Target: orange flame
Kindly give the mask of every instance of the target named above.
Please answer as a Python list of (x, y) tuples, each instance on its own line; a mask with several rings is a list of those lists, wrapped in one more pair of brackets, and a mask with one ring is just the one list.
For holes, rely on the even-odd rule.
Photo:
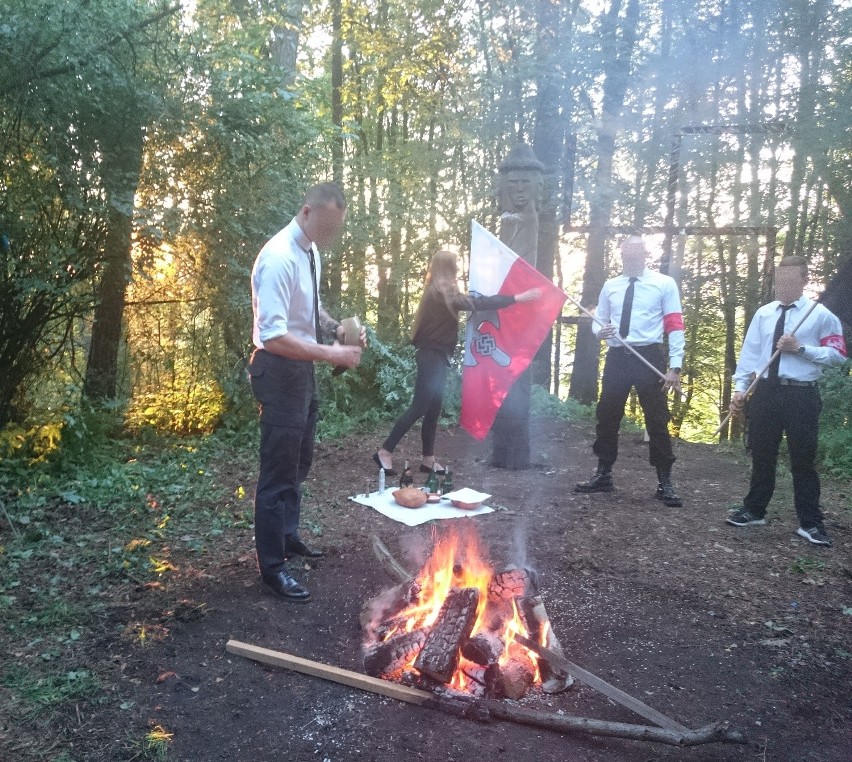
[[(452, 589), (475, 588), (479, 591), (479, 600), (472, 636), (487, 629), (486, 622), (493, 628), (495, 617), (486, 615), (489, 604), (488, 588), (494, 573), (474, 526), (467, 522), (454, 522), (454, 526), (437, 539), (432, 554), (417, 578), (420, 588), (416, 602), (395, 617), (406, 623), (386, 632), (380, 640), (386, 640), (396, 633), (431, 627), (437, 619), (445, 599)], [(515, 634), (530, 635), (514, 600), (511, 601), (511, 616), (505, 616), (496, 631), (491, 630), (504, 641), (504, 649), (497, 662), (502, 666), (511, 659), (510, 650), (522, 648), (529, 655), (536, 669), (535, 682), (540, 683), (538, 656), (515, 642)], [(465, 691), (472, 681), (459, 667), (448, 685), (456, 690)], [(546, 627), (539, 637), (544, 644), (547, 633)], [(406, 667), (412, 667), (413, 661)]]

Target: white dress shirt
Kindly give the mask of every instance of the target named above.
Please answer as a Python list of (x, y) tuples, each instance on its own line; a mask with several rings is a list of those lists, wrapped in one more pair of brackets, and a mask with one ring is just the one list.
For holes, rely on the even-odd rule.
[[(665, 332), (669, 337), (669, 367), (682, 368), (685, 342), (681, 302), (676, 282), (669, 276), (645, 268), (634, 284), (634, 294), (628, 335), (622, 338), (631, 346), (645, 346), (653, 344), (662, 344)], [(605, 324), (610, 323), (619, 327), (625, 293), (630, 281), (629, 276), (621, 275), (605, 282), (601, 291), (595, 316)], [(616, 339), (612, 338), (606, 341), (610, 347), (622, 346)], [(602, 326), (594, 322), (593, 329), (596, 336), (600, 331)]]
[[(263, 348), (265, 342), (288, 333), (302, 340), (316, 343), (316, 332), (314, 314), (315, 305), (310, 265), (310, 252), (312, 245), (294, 218), (287, 226), (270, 239), (260, 251), (253, 266), (251, 280), (253, 316), (253, 341), (256, 347)], [(320, 283), (321, 271), (320, 258), (314, 250), (317, 283)], [(318, 295), (315, 304), (320, 305)]]
[[(821, 304), (817, 304), (805, 321), (796, 330), (794, 335), (805, 349), (803, 353), (780, 352), (779, 378), (800, 381), (816, 381), (821, 375), (824, 366), (842, 364), (846, 357), (846, 348), (840, 320)], [(759, 308), (755, 314), (747, 331), (733, 379), (735, 392), (746, 392), (753, 376), (766, 368), (775, 349), (772, 345), (776, 323), (780, 314), (781, 302), (776, 300)], [(788, 334), (798, 325), (813, 303), (809, 298), (803, 296), (793, 302), (794, 308), (786, 310), (784, 334)]]

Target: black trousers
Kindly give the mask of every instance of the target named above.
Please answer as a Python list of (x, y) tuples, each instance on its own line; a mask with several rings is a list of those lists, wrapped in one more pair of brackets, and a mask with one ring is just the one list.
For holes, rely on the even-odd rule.
[(449, 359), (444, 351), (427, 348), (418, 348), (415, 354), (417, 371), (413, 399), (408, 408), (397, 421), (382, 446), (386, 450), (393, 452), (398, 443), (419, 418), (423, 418), (421, 429), (422, 455), (433, 456), (438, 422), (442, 407), (443, 397), (449, 369)]
[[(597, 407), (596, 440), (592, 448), (602, 465), (610, 466), (616, 461), (618, 453), (618, 433), (631, 387), (635, 388), (644, 414), (646, 428), (649, 438), (649, 459), (652, 466), (664, 472), (670, 469), (675, 460), (668, 428), (670, 417), (665, 394), (662, 389), (660, 378), (639, 359), (622, 346), (607, 351), (604, 369), (601, 395)], [(665, 372), (665, 359), (662, 345), (634, 347), (643, 357), (661, 372)]]
[(263, 350), (256, 350), (251, 359), (249, 369), (253, 394), (260, 404), (260, 424), (261, 428), (260, 463), (254, 513), (256, 550), (259, 570), (262, 576), (274, 575), (285, 565), (285, 536), (298, 533), (301, 504), (302, 487), (312, 464), (318, 407), (313, 363), (280, 357)]
[(752, 471), (749, 491), (743, 501), (744, 508), (757, 517), (763, 517), (774, 491), (778, 456), (782, 436), (786, 433), (793, 483), (795, 509), (802, 528), (813, 528), (822, 524), (823, 515), (819, 507), (820, 493), (820, 481), (815, 465), (817, 450), (821, 399), (817, 387), (784, 386), (762, 380), (756, 386), (747, 406), (748, 428), (748, 440), (752, 457)]

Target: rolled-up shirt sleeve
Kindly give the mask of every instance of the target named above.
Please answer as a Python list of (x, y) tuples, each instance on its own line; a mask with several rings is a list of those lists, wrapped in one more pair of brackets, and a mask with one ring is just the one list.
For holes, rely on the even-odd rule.
[(287, 334), (289, 330), (287, 316), (289, 312), (295, 274), (293, 270), (291, 261), (269, 257), (258, 263), (254, 278), (256, 318), (258, 337), (262, 343)]
[(592, 322), (592, 328), (593, 334), (597, 337), (604, 326), (609, 324), (611, 319), (610, 292), (608, 280), (602, 288), (600, 293), (597, 306), (595, 310), (595, 316), (598, 320)]

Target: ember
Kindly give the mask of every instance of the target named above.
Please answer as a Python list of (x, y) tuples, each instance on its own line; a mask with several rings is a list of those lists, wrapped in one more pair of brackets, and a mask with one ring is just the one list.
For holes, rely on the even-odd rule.
[(567, 674), (557, 673), (545, 663), (539, 665), (538, 656), (514, 639), (518, 633), (560, 653), (561, 648), (553, 633), (533, 575), (529, 570), (514, 568), (495, 573), (488, 562), (472, 522), (458, 521), (437, 540), (430, 557), (415, 578), (384, 593), (366, 606), (362, 621), (365, 630), (364, 669), (371, 676), (427, 687), (443, 686), (469, 694), (503, 696), (515, 699), (522, 697), (533, 684), (552, 694), (568, 688), (573, 680)]

